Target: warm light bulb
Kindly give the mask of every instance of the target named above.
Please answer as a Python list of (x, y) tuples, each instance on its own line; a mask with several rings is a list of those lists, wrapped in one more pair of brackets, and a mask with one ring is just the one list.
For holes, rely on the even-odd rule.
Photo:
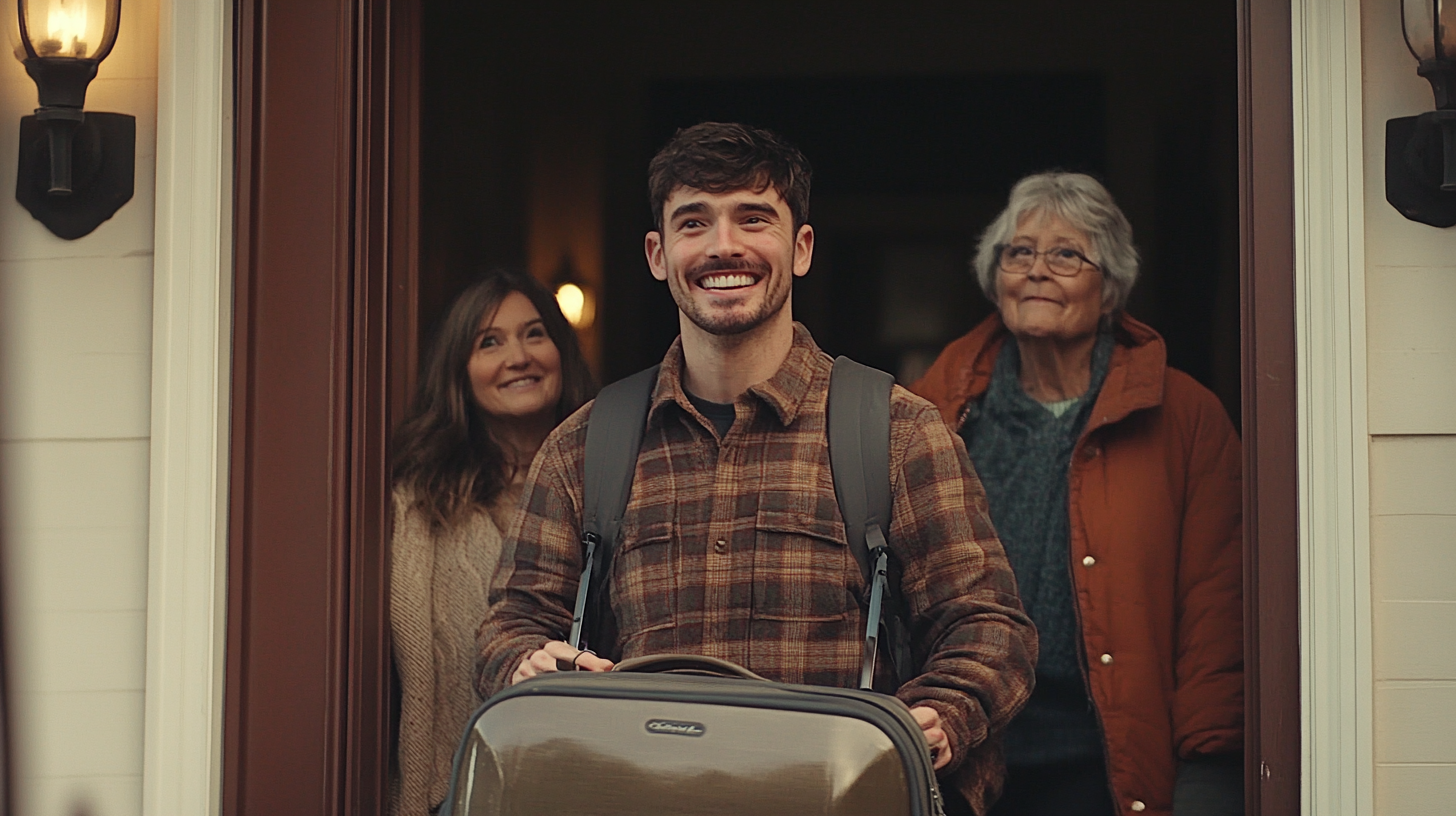
[(50, 0), (48, 10), (47, 23), (44, 29), (46, 36), (41, 43), (40, 55), (83, 58), (87, 55), (88, 44), (82, 38), (86, 35), (87, 7), (85, 0)]
[(557, 302), (568, 322), (574, 327), (580, 328), (586, 315), (586, 295), (580, 287), (572, 283), (564, 283), (558, 287), (555, 294)]

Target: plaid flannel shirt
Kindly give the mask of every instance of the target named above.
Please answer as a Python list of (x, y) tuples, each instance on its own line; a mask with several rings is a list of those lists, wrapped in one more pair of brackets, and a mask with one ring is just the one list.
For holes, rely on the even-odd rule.
[[(827, 445), (826, 405), (832, 361), (796, 323), (793, 346), (777, 374), (736, 399), (736, 421), (723, 439), (688, 400), (681, 383), (683, 360), (679, 338), (664, 360), (651, 401), (620, 545), (614, 555), (608, 587), (619, 636), (611, 656), (618, 659), (660, 653), (694, 653), (730, 660), (779, 681), (854, 688), (861, 663), (867, 590), (857, 562), (849, 550), (833, 484)], [(923, 660), (922, 673), (896, 693), (908, 705), (928, 705), (939, 711), (951, 742), (954, 766), (1012, 718), (1030, 694), (1037, 645), (1035, 630), (1023, 611), (1009, 565), (989, 519), (985, 496), (958, 437), (949, 432), (933, 405), (896, 386), (891, 397), (892, 522), (887, 538), (903, 569), (901, 585), (915, 657)], [(484, 697), (503, 688), (522, 659), (548, 641), (566, 639), (582, 564), (580, 526), (588, 404), (569, 418), (545, 441), (527, 478), (520, 509), (506, 534), (507, 554), (493, 587), (491, 614), (480, 630), (477, 684)]]

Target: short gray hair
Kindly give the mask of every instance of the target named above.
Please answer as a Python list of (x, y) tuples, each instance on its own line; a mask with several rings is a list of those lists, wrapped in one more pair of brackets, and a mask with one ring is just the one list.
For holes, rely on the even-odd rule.
[(982, 290), (993, 303), (997, 302), (998, 247), (1010, 242), (1021, 220), (1031, 213), (1054, 214), (1087, 235), (1092, 244), (1093, 260), (1103, 271), (1103, 304), (1116, 314), (1124, 308), (1137, 277), (1139, 257), (1132, 240), (1132, 227), (1108, 190), (1094, 178), (1084, 174), (1053, 171), (1027, 176), (1016, 183), (1011, 190), (1007, 206), (981, 235), (972, 266)]

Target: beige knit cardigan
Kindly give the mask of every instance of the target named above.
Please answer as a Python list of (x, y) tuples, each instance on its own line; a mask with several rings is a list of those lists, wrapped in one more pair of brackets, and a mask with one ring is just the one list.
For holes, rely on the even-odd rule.
[(394, 491), (395, 522), (392, 540), (390, 608), (394, 659), (401, 687), (397, 765), (390, 811), (395, 816), (428, 816), (446, 797), (453, 755), (469, 716), (481, 703), (473, 687), (476, 631), (486, 616), (489, 586), (500, 559), (501, 535), (489, 512), (476, 511), (448, 529), (432, 531), (429, 519), (415, 506), (404, 491)]

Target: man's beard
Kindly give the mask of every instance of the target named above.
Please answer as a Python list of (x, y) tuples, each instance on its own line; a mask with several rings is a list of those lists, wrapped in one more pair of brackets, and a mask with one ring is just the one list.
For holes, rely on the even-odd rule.
[[(790, 276), (774, 276), (770, 264), (744, 259), (711, 259), (688, 271), (681, 279), (669, 274), (670, 288), (680, 310), (695, 325), (707, 333), (718, 336), (731, 336), (751, 331), (775, 316), (786, 304), (791, 289)], [(678, 287), (685, 286), (690, 290), (695, 284), (686, 281), (697, 280), (701, 274), (721, 271), (744, 271), (760, 273), (767, 282), (765, 291), (757, 309), (748, 315), (736, 308), (724, 310), (708, 309), (693, 298), (691, 291), (683, 291)]]

